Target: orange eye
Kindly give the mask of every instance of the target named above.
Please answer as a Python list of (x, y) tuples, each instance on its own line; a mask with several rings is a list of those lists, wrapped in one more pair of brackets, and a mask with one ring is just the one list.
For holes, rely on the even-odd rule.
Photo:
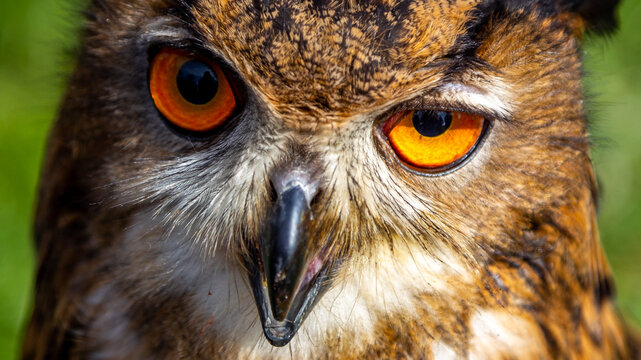
[(388, 137), (391, 145), (398, 156), (411, 166), (427, 169), (434, 169), (448, 166), (464, 158), (474, 147), (478, 142), (484, 129), (484, 120), (482, 116), (462, 112), (431, 110), (417, 110), (395, 113), (385, 124), (383, 130)]
[(155, 57), (152, 64), (149, 84), (152, 97), (157, 108), (171, 123), (183, 129), (196, 132), (208, 131), (220, 125), (234, 113), (237, 104), (233, 89), (219, 65), (205, 58), (183, 50), (168, 48), (163, 48)]

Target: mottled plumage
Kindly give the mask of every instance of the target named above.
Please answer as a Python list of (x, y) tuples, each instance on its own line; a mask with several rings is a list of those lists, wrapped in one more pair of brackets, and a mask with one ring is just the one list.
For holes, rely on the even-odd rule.
[[(616, 311), (611, 274), (600, 244), (595, 218), (597, 193), (590, 155), (581, 84), (580, 44), (584, 31), (604, 32), (613, 29), (615, 1), (381, 0), (376, 1), (200, 0), (95, 0), (89, 9), (78, 64), (50, 139), (43, 175), (36, 225), (39, 265), (34, 313), (24, 340), (24, 359), (146, 359), (317, 358), (624, 359), (641, 357), (638, 346)], [(275, 347), (266, 340), (251, 285), (261, 270), (260, 250), (281, 183), (289, 176), (313, 184), (308, 253), (322, 254), (326, 276), (320, 285), (323, 293), (287, 346)], [(205, 137), (189, 136), (167, 125), (148, 92), (149, 59), (163, 46), (197, 48), (222, 65), (240, 86), (244, 100), (238, 115)], [(479, 113), (491, 124), (486, 138), (468, 162), (451, 172), (426, 177), (402, 164), (379, 130), (385, 120), (399, 110), (433, 108)]]

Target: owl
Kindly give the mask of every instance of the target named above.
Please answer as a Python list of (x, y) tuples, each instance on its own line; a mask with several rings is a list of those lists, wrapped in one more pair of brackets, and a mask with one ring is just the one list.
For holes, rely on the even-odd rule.
[(76, 67), (50, 137), (41, 183), (35, 233), (38, 255), (35, 306), (24, 340), (23, 359), (641, 359), (639, 343), (620, 317), (614, 302), (612, 276), (599, 241), (596, 223), (597, 187), (593, 172), (581, 83), (581, 43), (584, 32), (605, 33), (613, 29), (616, 1), (588, 0), (370, 0), (95, 0), (89, 5)]

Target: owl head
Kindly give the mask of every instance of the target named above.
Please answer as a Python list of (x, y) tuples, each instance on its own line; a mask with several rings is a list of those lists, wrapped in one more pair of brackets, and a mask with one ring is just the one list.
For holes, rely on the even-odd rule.
[[(419, 303), (442, 309), (432, 314), (435, 319), (462, 304), (480, 307), (492, 303), (493, 280), (496, 260), (513, 256), (541, 267), (555, 279), (581, 279), (583, 290), (602, 281), (598, 243), (594, 225), (595, 183), (591, 167), (581, 85), (580, 41), (585, 30), (604, 32), (613, 28), (616, 1), (382, 0), (378, 1), (198, 0), (99, 0), (92, 3), (77, 68), (52, 137), (47, 171), (59, 174), (43, 192), (38, 229), (55, 227), (60, 221), (53, 208), (78, 209), (87, 215), (92, 241), (107, 249), (104, 268), (115, 269), (112, 281), (131, 303), (150, 304), (151, 299), (182, 299), (181, 318), (190, 329), (215, 318), (205, 330), (225, 345), (239, 342), (257, 327), (273, 346), (287, 345), (302, 327), (311, 341), (323, 336), (358, 338), (361, 326), (373, 329), (400, 314), (421, 313)], [(530, 291), (515, 282), (514, 293)]]

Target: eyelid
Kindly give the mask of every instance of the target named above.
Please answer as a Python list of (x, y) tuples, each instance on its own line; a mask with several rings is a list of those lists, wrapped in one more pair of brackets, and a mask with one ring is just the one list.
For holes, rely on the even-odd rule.
[(429, 97), (430, 101), (451, 105), (450, 110), (454, 110), (482, 115), (487, 119), (508, 120), (512, 118), (513, 103), (511, 99), (510, 93), (504, 85), (502, 81), (497, 80), (496, 84), (483, 89), (479, 87), (457, 82), (447, 83), (438, 87)]
[(181, 26), (177, 19), (165, 16), (156, 19), (143, 27), (141, 36), (138, 41), (141, 45), (145, 45), (148, 47), (153, 47), (158, 44), (176, 45), (179, 47), (191, 43), (201, 43), (193, 35), (190, 31)]
[(238, 69), (224, 56), (214, 48), (207, 46), (205, 42), (200, 38), (198, 34), (184, 28), (174, 17), (159, 17), (159, 18), (143, 28), (143, 35), (139, 40), (148, 50), (148, 54), (150, 59), (163, 48), (171, 48), (183, 50), (191, 52), (196, 55), (205, 57), (214, 62), (220, 65), (227, 70), (232, 70), (236, 76)]
[(390, 109), (383, 114), (382, 121), (383, 125), (394, 114), (402, 111), (423, 110), (436, 110), (461, 112), (483, 116), (488, 121), (499, 121), (508, 123), (512, 121), (512, 113), (513, 105), (510, 97), (506, 95), (503, 101), (496, 93), (483, 90), (475, 86), (465, 84), (458, 82), (453, 82), (444, 84), (423, 93)]

